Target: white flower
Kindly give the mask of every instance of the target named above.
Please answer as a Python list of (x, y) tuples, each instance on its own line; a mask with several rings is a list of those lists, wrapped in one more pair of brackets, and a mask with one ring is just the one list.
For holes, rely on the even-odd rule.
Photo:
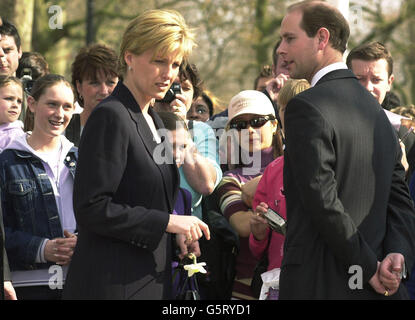
[(188, 271), (188, 277), (194, 276), (192, 275), (199, 272), (203, 273), (207, 273), (207, 271), (202, 267), (207, 265), (206, 264), (205, 262), (200, 262), (202, 263), (195, 263), (187, 265), (184, 265), (184, 269)]

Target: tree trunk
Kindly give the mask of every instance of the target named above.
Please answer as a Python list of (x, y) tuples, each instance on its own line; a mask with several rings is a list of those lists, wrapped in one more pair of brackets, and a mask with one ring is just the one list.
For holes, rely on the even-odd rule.
[(406, 61), (407, 65), (406, 67), (409, 73), (409, 79), (410, 83), (408, 95), (408, 99), (409, 103), (414, 103), (415, 95), (415, 58), (413, 54), (412, 53), (414, 52), (415, 48), (415, 18), (411, 18), (408, 24), (409, 32), (409, 37), (408, 41), (409, 47), (408, 53), (409, 51), (411, 53), (406, 55)]
[(34, 12), (34, 0), (15, 0), (15, 22), (21, 38), (21, 43), (22, 51), (31, 51), (32, 48), (31, 43), (32, 35), (32, 31)]
[(21, 40), (21, 46), (23, 51), (31, 51), (31, 40), (33, 19), (34, 7), (34, 0), (2, 0), (0, 4), (0, 10), (2, 17), (8, 20), (15, 25), (19, 33)]
[(2, 0), (0, 3), (0, 12), (3, 19), (6, 19), (13, 23), (15, 23), (15, 9), (16, 5), (15, 0)]

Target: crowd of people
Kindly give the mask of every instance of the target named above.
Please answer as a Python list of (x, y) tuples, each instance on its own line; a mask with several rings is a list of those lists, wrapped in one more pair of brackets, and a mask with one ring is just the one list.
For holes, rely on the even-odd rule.
[[(103, 44), (93, 44), (81, 49), (72, 63), (71, 80), (50, 72), (48, 62), (37, 52), (22, 52), (19, 32), (11, 22), (0, 19), (0, 211), (2, 267), (1, 292), (6, 299), (38, 300), (77, 299), (182, 299), (174, 275), (182, 260), (190, 255), (205, 258), (200, 241), (208, 244), (215, 226), (206, 217), (207, 203), (212, 203), (239, 240), (229, 299), (415, 299), (415, 162), (414, 105), (402, 106), (392, 91), (394, 78), (392, 55), (381, 42), (364, 43), (344, 55), (350, 31), (347, 21), (337, 9), (327, 3), (313, 0), (299, 2), (288, 7), (272, 52), (272, 65), (263, 67), (253, 82), (254, 86), (235, 93), (224, 111), (218, 112), (222, 102), (206, 87), (196, 65), (190, 62), (196, 42), (194, 31), (176, 10), (147, 10), (131, 21), (123, 33), (119, 52)], [(50, 269), (53, 265), (62, 268), (59, 286), (52, 286)], [(209, 299), (201, 284), (197, 297)]]

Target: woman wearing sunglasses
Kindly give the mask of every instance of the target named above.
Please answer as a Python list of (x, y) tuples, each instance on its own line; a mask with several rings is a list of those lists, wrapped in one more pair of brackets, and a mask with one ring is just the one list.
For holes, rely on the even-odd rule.
[(241, 189), (245, 183), (262, 174), (266, 166), (283, 153), (281, 136), (277, 130), (277, 122), (273, 106), (269, 99), (261, 92), (253, 90), (247, 90), (241, 92), (232, 98), (228, 109), (229, 119), (224, 132), (226, 140), (230, 141), (230, 154), (227, 155), (234, 169), (225, 172), (222, 180), (216, 190), (219, 201), (219, 206), (221, 211), (229, 221), (231, 225), (240, 236), (240, 251), (237, 258), (236, 275), (233, 292), (233, 297), (239, 299), (254, 299), (250, 287), (250, 283), (257, 260), (253, 257), (249, 249), (250, 219), (254, 214), (252, 208), (243, 201)]

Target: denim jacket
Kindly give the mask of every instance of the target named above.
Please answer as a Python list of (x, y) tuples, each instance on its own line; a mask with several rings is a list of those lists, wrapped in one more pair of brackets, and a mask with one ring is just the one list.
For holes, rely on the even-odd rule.
[[(50, 264), (39, 264), (35, 263), (37, 253), (44, 238), (52, 239), (58, 237), (64, 237), (52, 186), (42, 162), (38, 157), (27, 151), (9, 149), (0, 153), (0, 175), (1, 197), (6, 238), (6, 248), (11, 270), (29, 270), (45, 268)], [(65, 157), (64, 163), (74, 179), (78, 152), (77, 147), (72, 147)]]

